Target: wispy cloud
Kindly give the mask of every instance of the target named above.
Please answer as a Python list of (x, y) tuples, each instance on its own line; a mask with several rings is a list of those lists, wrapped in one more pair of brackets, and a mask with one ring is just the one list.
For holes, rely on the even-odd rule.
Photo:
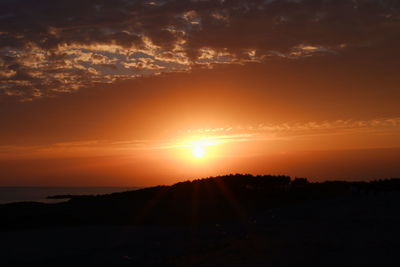
[(52, 155), (67, 156), (85, 155), (98, 156), (104, 155), (132, 153), (136, 151), (148, 151), (187, 148), (195, 145), (199, 143), (206, 146), (212, 146), (230, 143), (265, 141), (288, 140), (296, 141), (306, 137), (350, 135), (364, 134), (381, 135), (398, 135), (400, 139), (400, 117), (388, 118), (366, 120), (342, 120), (315, 122), (270, 124), (266, 123), (255, 125), (209, 128), (187, 129), (176, 132), (176, 135), (180, 138), (159, 140), (123, 140), (119, 141), (101, 140), (90, 140), (58, 143), (41, 146), (4, 146), (0, 147), (0, 157), (5, 158), (9, 158), (13, 156), (21, 157), (44, 156)]
[(299, 133), (311, 131), (318, 131), (353, 130), (357, 131), (358, 130), (362, 131), (371, 129), (380, 130), (390, 129), (400, 127), (400, 117), (396, 117), (394, 118), (386, 118), (367, 120), (354, 120), (350, 119), (346, 120), (322, 121), (298, 122), (292, 122), (276, 124), (270, 123), (263, 123), (256, 125), (241, 125), (213, 128), (204, 128), (188, 129), (181, 131), (188, 133), (195, 133), (199, 134), (229, 132), (241, 132), (243, 131), (255, 133)]

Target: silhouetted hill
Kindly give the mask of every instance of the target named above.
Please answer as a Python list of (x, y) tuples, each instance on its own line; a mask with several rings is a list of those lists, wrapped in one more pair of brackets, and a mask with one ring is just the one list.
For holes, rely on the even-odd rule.
[(269, 209), (280, 207), (307, 201), (327, 199), (350, 195), (354, 197), (392, 191), (400, 191), (400, 179), (390, 179), (367, 182), (355, 182), (333, 181), (317, 183), (311, 183), (305, 178), (298, 178), (292, 179), (288, 176), (275, 176), (267, 175), (259, 176), (236, 174), (182, 182), (169, 186), (156, 186), (133, 191), (103, 195), (89, 196), (49, 196), (53, 198), (69, 198), (68, 202), (52, 204), (35, 203), (31, 202), (0, 205), (0, 212), (1, 220), (0, 225), (2, 229), (51, 226), (58, 225), (107, 225), (111, 224), (184, 225), (214, 224), (228, 222), (235, 222), (247, 223), (259, 214)]

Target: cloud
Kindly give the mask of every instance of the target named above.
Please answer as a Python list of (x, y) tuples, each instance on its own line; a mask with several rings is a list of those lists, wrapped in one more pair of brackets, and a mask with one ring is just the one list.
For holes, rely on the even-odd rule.
[(372, 135), (379, 139), (379, 138), (391, 135), (398, 136), (400, 127), (400, 117), (366, 120), (341, 120), (317, 122), (314, 121), (306, 122), (271, 124), (265, 124), (211, 128), (188, 129), (179, 131), (173, 139), (169, 138), (165, 139), (143, 139), (112, 141), (110, 140), (87, 140), (55, 143), (44, 145), (11, 145), (0, 146), (0, 158), (11, 159), (9, 158), (56, 157), (97, 156), (114, 155), (131, 155), (133, 152), (176, 149), (189, 148), (198, 143), (208, 146), (212, 146), (229, 143), (237, 143), (261, 141), (271, 141), (284, 140), (296, 142), (304, 140), (304, 137), (310, 137), (314, 138), (319, 137), (347, 136), (352, 135), (359, 136), (367, 134)]
[(291, 123), (290, 122), (277, 124), (269, 123), (264, 123), (256, 125), (243, 125), (213, 128), (203, 128), (182, 130), (181, 132), (189, 135), (222, 136), (224, 137), (231, 136), (235, 137), (247, 134), (249, 138), (245, 140), (251, 141), (253, 136), (254, 140), (264, 139), (271, 140), (283, 138), (293, 138), (301, 136), (329, 135), (346, 134), (374, 133), (377, 134), (396, 134), (400, 127), (400, 117), (395, 117), (393, 118), (385, 118), (366, 120), (354, 120), (350, 119), (346, 120), (324, 121), (320, 122), (315, 121)]
[(197, 66), (211, 67), (215, 64), (224, 64), (268, 61), (271, 57), (298, 58), (324, 54), (340, 53), (347, 50), (364, 48), (389, 49), (386, 53), (397, 53), (400, 19), (400, 5), (398, 1), (384, 0), (267, 0), (186, 1), (180, 0), (151, 1), (105, 0), (67, 0), (54, 1), (16, 0), (0, 2), (0, 95), (8, 95), (27, 100), (42, 96), (56, 95), (62, 92), (72, 92), (97, 83), (106, 83), (148, 75), (153, 75), (167, 72), (188, 71)]

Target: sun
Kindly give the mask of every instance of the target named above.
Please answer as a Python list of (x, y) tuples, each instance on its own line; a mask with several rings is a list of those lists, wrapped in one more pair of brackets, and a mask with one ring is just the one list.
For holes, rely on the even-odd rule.
[(206, 151), (204, 145), (200, 144), (195, 144), (192, 148), (192, 153), (193, 157), (198, 158), (202, 158), (206, 155)]
[(213, 137), (201, 136), (202, 137), (195, 136), (185, 138), (181, 140), (176, 145), (179, 150), (177, 150), (179, 157), (180, 157), (191, 164), (198, 164), (209, 163), (213, 160), (216, 159), (217, 145), (220, 144), (220, 141)]

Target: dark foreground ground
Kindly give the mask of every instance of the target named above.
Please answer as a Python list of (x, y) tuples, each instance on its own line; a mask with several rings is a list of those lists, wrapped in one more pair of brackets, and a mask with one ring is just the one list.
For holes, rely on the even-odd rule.
[(300, 203), (295, 203), (278, 208), (269, 208), (261, 211), (246, 223), (228, 223), (191, 226), (116, 226), (55, 226), (30, 229), (12, 229), (0, 231), (0, 267), (15, 266), (163, 266), (325, 266), (400, 266), (400, 214), (399, 210), (400, 192), (380, 192), (375, 193), (348, 194), (321, 200), (307, 200)]

